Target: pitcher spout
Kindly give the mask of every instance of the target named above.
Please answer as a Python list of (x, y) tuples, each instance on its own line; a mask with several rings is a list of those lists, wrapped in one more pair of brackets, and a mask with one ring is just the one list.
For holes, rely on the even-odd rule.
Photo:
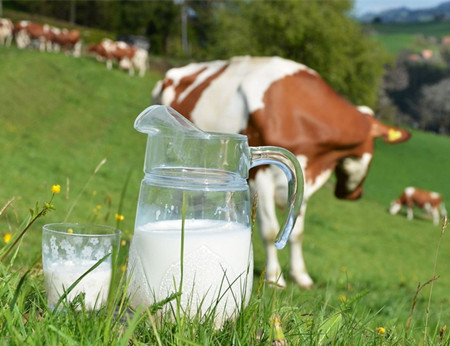
[(134, 122), (134, 127), (137, 131), (151, 135), (185, 136), (185, 135), (198, 137), (200, 139), (206, 139), (210, 136), (208, 133), (201, 130), (174, 109), (168, 106), (158, 105), (152, 105), (141, 112)]

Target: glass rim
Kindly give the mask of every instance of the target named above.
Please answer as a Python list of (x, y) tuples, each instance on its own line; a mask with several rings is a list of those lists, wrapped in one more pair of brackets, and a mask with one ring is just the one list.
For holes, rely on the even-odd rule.
[[(107, 225), (87, 223), (57, 222), (55, 223), (50, 223), (42, 225), (42, 230), (48, 232), (58, 234), (64, 234), (69, 236), (92, 237), (102, 237), (121, 236), (121, 230), (115, 227)], [(82, 233), (75, 231), (78, 229), (88, 230), (92, 228), (100, 230), (103, 230), (104, 233), (97, 232), (89, 233)], [(70, 233), (66, 230), (73, 228), (73, 233)]]

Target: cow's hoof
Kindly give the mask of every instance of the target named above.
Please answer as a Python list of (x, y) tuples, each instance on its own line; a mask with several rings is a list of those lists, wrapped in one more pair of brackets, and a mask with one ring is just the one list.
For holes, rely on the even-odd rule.
[(301, 274), (297, 274), (291, 273), (291, 276), (295, 283), (302, 288), (307, 289), (307, 290), (311, 289), (314, 283), (310, 276), (306, 273)]

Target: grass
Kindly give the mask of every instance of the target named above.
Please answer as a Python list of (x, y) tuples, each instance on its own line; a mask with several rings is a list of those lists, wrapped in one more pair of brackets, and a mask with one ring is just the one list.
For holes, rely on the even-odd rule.
[(429, 22), (407, 23), (398, 23), (394, 24), (386, 23), (373, 23), (364, 25), (365, 28), (374, 32), (374, 38), (381, 41), (389, 53), (396, 54), (402, 50), (407, 49), (415, 52), (419, 52), (423, 49), (436, 48), (436, 44), (419, 44), (418, 37), (422, 37), (426, 38), (433, 37), (439, 41), (443, 36), (448, 36), (450, 29), (450, 22), (446, 21), (441, 22)]
[[(309, 291), (300, 290), (289, 281), (286, 290), (275, 289), (258, 280), (264, 271), (264, 253), (261, 240), (256, 231), (254, 241), (255, 267), (253, 292), (249, 305), (234, 323), (227, 323), (222, 330), (215, 330), (210, 323), (161, 324), (145, 311), (132, 313), (126, 308), (126, 279), (123, 275), (113, 302), (116, 309), (104, 309), (98, 312), (77, 311), (67, 305), (64, 312), (53, 312), (46, 308), (40, 252), (41, 227), (45, 223), (63, 221), (70, 211), (69, 222), (93, 222), (117, 226), (114, 214), (119, 212), (126, 217), (119, 224), (126, 242), (119, 256), (119, 266), (126, 265), (128, 242), (133, 231), (136, 205), (142, 171), (146, 137), (133, 129), (134, 118), (150, 104), (151, 90), (159, 75), (151, 73), (144, 78), (132, 77), (118, 70), (107, 71), (104, 65), (88, 57), (77, 59), (62, 55), (0, 47), (0, 109), (2, 157), (0, 161), (0, 209), (15, 198), (0, 216), (0, 235), (20, 232), (29, 218), (29, 210), (51, 199), (51, 184), (61, 184), (63, 190), (51, 201), (56, 209), (34, 222), (20, 243), (20, 248), (0, 265), (0, 342), (12, 344), (126, 344), (130, 343), (211, 345), (236, 344), (267, 344), (280, 337), (280, 329), (290, 344), (369, 344), (378, 345), (417, 344), (425, 339), (427, 344), (439, 344), (443, 326), (449, 324), (450, 308), (448, 293), (450, 282), (447, 264), (450, 260), (450, 243), (422, 212), (412, 221), (407, 221), (404, 213), (393, 217), (386, 212), (390, 201), (398, 196), (405, 186), (413, 185), (442, 192), (445, 198), (450, 196), (448, 180), (450, 142), (448, 138), (416, 131), (409, 142), (394, 147), (377, 140), (374, 160), (367, 180), (363, 199), (357, 202), (338, 201), (332, 195), (332, 182), (328, 183), (309, 201), (303, 254), (316, 285)], [(287, 278), (289, 250), (278, 252)], [(416, 295), (417, 286), (430, 280), (435, 275), (439, 277), (432, 285), (427, 285)], [(417, 300), (409, 329), (406, 328), (415, 296)], [(442, 343), (449, 344), (448, 332), (443, 332)], [(376, 331), (379, 326), (385, 329), (385, 334)], [(105, 157), (107, 161), (95, 171)]]

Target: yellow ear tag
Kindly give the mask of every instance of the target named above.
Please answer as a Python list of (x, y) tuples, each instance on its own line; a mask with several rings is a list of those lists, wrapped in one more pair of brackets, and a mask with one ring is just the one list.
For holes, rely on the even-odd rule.
[(395, 141), (402, 137), (402, 135), (401, 131), (395, 130), (391, 128), (388, 132), (388, 140), (391, 142)]

